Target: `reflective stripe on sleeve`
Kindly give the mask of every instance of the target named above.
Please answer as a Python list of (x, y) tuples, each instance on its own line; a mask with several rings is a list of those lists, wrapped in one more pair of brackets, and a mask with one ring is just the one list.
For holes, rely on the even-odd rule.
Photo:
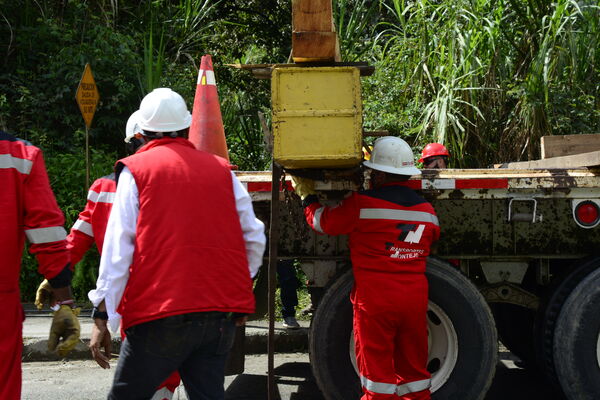
[(360, 377), (362, 386), (369, 391), (374, 393), (383, 394), (392, 394), (396, 393), (397, 389), (397, 385), (388, 383), (374, 382), (363, 376)]
[(89, 190), (87, 199), (91, 201), (96, 203), (100, 202), (104, 203), (108, 203), (112, 204), (114, 202), (115, 192), (100, 192), (100, 193)]
[(369, 209), (360, 209), (360, 219), (383, 219), (407, 221), (424, 222), (433, 224), (439, 226), (439, 222), (437, 216), (426, 212), (405, 210), (383, 209), (378, 209), (373, 208)]
[(49, 243), (67, 239), (66, 238), (66, 232), (64, 228), (59, 226), (42, 228), (31, 229), (25, 230), (26, 235), (29, 242), (33, 244)]
[(0, 169), (6, 169), (13, 168), (23, 174), (29, 174), (32, 168), (33, 162), (29, 160), (16, 157), (9, 154), (0, 154)]
[(91, 224), (88, 223), (80, 219), (78, 219), (73, 226), (73, 229), (81, 232), (91, 237), (95, 237), (94, 236)]
[(424, 379), (426, 380), (415, 381), (406, 383), (402, 385), (398, 385), (395, 393), (398, 396), (402, 396), (411, 393), (419, 392), (427, 389), (431, 387), (431, 379)]
[(313, 218), (313, 226), (316, 231), (321, 233), (325, 233), (324, 232), (321, 227), (320, 220), (325, 207), (321, 207), (316, 210), (315, 211)]

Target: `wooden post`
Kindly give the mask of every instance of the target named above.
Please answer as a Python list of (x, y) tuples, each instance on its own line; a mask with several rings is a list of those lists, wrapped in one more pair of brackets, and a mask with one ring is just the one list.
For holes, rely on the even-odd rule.
[(299, 63), (306, 62), (341, 61), (338, 40), (333, 21), (332, 6), (332, 0), (292, 0), (292, 57), (294, 61)]

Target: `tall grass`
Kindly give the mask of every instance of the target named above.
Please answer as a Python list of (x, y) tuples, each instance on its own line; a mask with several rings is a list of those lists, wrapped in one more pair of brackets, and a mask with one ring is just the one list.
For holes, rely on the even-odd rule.
[(140, 77), (142, 92), (142, 94), (145, 94), (160, 86), (165, 60), (165, 52), (164, 29), (159, 27), (158, 37), (159, 35), (158, 46), (156, 43), (156, 36), (155, 27), (156, 23), (150, 18), (148, 31), (144, 35), (143, 64), (143, 77)]
[(212, 18), (221, 2), (212, 0), (179, 0), (178, 4), (174, 5), (167, 1), (140, 2), (138, 12), (142, 17), (143, 23), (138, 27), (139, 33), (143, 38), (143, 65), (140, 76), (142, 95), (159, 86), (164, 79), (163, 74), (167, 67), (166, 63), (175, 64), (183, 62), (190, 63), (196, 70), (198, 67), (199, 55), (205, 51), (205, 47), (210, 41), (216, 21)]
[(214, 33), (214, 27), (216, 22), (213, 17), (219, 6), (222, 1), (208, 0), (180, 0), (178, 7), (174, 8), (175, 11), (173, 15), (164, 22), (170, 26), (169, 42), (170, 52), (173, 55), (174, 61), (178, 61), (180, 57), (185, 57), (194, 64), (198, 61), (196, 57), (197, 53), (202, 51), (204, 45), (211, 40), (211, 37)]
[(262, 110), (253, 103), (251, 96), (241, 93), (230, 93), (220, 97), (222, 106), (221, 108), (223, 121), (227, 139), (231, 161), (235, 165), (241, 170), (266, 170), (270, 162), (270, 154), (265, 150), (263, 133), (258, 116), (258, 112), (267, 110)]
[(343, 61), (366, 61), (361, 58), (369, 55), (372, 46), (374, 29), (382, 6), (379, 0), (338, 0), (332, 2), (335, 28), (340, 42), (340, 49)]
[[(402, 88), (401, 107), (412, 108), (420, 113), (415, 142), (437, 141), (446, 144), (453, 156), (453, 166), (485, 166), (490, 163), (539, 157), (539, 137), (553, 133), (552, 127), (557, 126), (556, 119), (569, 111), (558, 108), (555, 99), (567, 90), (598, 103), (600, 71), (598, 61), (598, 44), (600, 39), (598, 1), (576, 2), (572, 0), (539, 0), (534, 8), (527, 0), (455, 0), (429, 1), (381, 0), (387, 11), (385, 20), (380, 22), (376, 44), (381, 51), (378, 63), (384, 69), (396, 63), (397, 79)], [(600, 129), (599, 123), (589, 125), (589, 130)]]

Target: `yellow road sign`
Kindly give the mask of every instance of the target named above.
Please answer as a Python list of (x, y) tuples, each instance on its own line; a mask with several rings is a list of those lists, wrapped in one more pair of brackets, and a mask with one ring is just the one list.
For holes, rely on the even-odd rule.
[(86, 65), (81, 79), (76, 94), (76, 99), (78, 104), (87, 128), (90, 127), (99, 99), (99, 95), (89, 62)]

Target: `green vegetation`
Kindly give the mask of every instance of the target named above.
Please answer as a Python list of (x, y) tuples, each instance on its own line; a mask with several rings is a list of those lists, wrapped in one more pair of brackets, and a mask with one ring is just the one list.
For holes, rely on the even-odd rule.
[[(122, 140), (125, 122), (147, 92), (160, 85), (174, 88), (192, 105), (199, 62), (202, 54), (212, 54), (224, 123), (232, 161), (243, 170), (266, 170), (271, 158), (265, 150), (257, 114), (262, 111), (269, 121), (269, 81), (258, 81), (245, 72), (224, 66), (229, 63), (284, 63), (289, 57), (291, 45), (291, 0), (256, 0), (238, 1), (184, 0), (59, 2), (44, 0), (0, 1), (0, 128), (32, 141), (44, 150), (52, 182), (69, 227), (85, 203), (83, 121), (73, 97), (85, 63), (91, 64), (101, 97), (91, 131), (92, 179), (109, 173), (114, 160), (126, 154)], [(600, 133), (600, 0), (333, 0), (335, 19), (344, 61), (367, 61), (376, 67), (374, 76), (363, 79), (364, 120), (366, 129), (388, 129), (392, 135), (402, 136), (418, 150), (429, 141), (443, 142), (451, 149), (453, 167), (484, 167), (493, 163), (539, 158), (539, 137), (551, 134)], [(76, 291), (82, 299), (96, 277), (97, 256), (89, 255), (77, 271)], [(25, 258), (23, 272), (23, 295), (30, 299), (38, 279), (31, 257)]]
[[(417, 146), (430, 141), (445, 143), (453, 156), (453, 167), (484, 167), (492, 163), (539, 158), (539, 138), (544, 135), (590, 133), (600, 133), (600, 95), (598, 82), (600, 70), (599, 38), (600, 3), (596, 1), (579, 2), (562, 0), (556, 2), (509, 0), (408, 1), (395, 0), (384, 2), (388, 12), (375, 29), (379, 30), (373, 54), (378, 71), (365, 90), (367, 122), (375, 127), (383, 125), (393, 132), (409, 136)], [(369, 121), (371, 115), (379, 116)]]

